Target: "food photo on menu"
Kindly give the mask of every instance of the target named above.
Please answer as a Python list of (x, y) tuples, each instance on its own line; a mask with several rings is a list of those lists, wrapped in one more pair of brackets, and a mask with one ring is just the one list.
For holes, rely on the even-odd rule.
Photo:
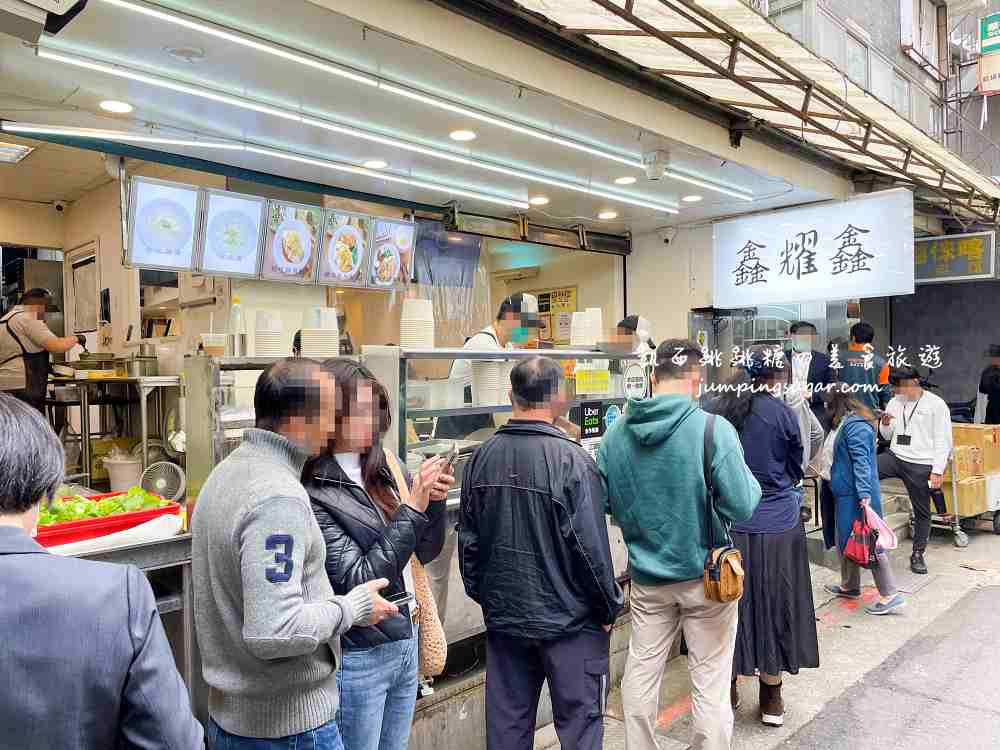
[(323, 212), (321, 208), (272, 201), (268, 206), (267, 228), (263, 261), (263, 276), (272, 279), (308, 282), (313, 280)]
[(130, 245), (131, 261), (138, 265), (154, 266), (183, 269), (191, 268), (194, 254), (196, 218), (198, 207), (198, 192), (196, 188), (136, 178), (133, 182), (131, 199), (134, 207), (134, 214)]
[(413, 278), (413, 263), (415, 227), (412, 223), (384, 220), (376, 220), (375, 243), (372, 255), (370, 281), (371, 285), (380, 288), (405, 288)]
[(201, 271), (256, 276), (258, 271), (260, 232), (263, 221), (263, 210), (266, 200), (233, 194), (209, 193), (206, 200), (204, 243), (201, 266)]
[(319, 279), (321, 283), (333, 283), (346, 286), (365, 286), (364, 269), (368, 260), (373, 228), (372, 217), (336, 212), (328, 214), (323, 237)]

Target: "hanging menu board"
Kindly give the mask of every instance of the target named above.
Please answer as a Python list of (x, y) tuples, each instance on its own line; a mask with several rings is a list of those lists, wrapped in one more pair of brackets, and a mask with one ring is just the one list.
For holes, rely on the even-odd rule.
[(375, 241), (371, 259), (368, 283), (371, 287), (385, 289), (405, 289), (413, 280), (414, 264), (415, 224), (384, 219), (375, 219)]
[(132, 179), (130, 206), (127, 261), (137, 267), (172, 270), (191, 270), (193, 266), (201, 191), (196, 187), (147, 178), (136, 177)]
[(314, 206), (281, 202), (271, 200), (267, 207), (267, 221), (265, 230), (261, 278), (265, 279), (303, 283), (314, 283), (324, 211)]
[(363, 287), (365, 283), (365, 275), (370, 263), (370, 255), (373, 236), (374, 218), (367, 216), (331, 211), (326, 216), (320, 261), (319, 278), (320, 283), (349, 287)]
[(256, 278), (260, 271), (261, 232), (267, 203), (266, 199), (218, 190), (208, 190), (206, 194), (202, 237), (197, 268), (204, 273)]

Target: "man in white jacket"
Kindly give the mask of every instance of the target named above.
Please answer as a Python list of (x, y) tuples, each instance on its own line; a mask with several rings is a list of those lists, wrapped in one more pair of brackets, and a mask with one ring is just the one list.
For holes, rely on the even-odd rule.
[(893, 369), (889, 378), (895, 395), (888, 405), (881, 419), (879, 430), (883, 438), (891, 441), (889, 450), (878, 457), (879, 479), (897, 478), (902, 480), (909, 494), (915, 520), (913, 543), (910, 565), (914, 573), (925, 574), (929, 571), (923, 558), (930, 532), (932, 491), (940, 489), (944, 472), (952, 449), (951, 414), (946, 402), (938, 396), (923, 389), (919, 373), (912, 367)]

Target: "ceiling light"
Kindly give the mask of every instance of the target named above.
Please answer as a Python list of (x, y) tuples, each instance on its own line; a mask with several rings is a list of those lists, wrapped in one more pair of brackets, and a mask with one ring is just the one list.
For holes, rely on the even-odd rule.
[[(276, 44), (263, 41), (253, 35), (236, 33), (190, 15), (169, 12), (127, 0), (102, 0), (108, 4), (214, 37), (366, 85), (377, 87), (384, 91), (534, 138), (586, 153), (640, 170), (644, 169), (641, 158), (625, 155), (560, 136), (511, 120), (505, 117), (460, 104), (401, 85)], [(665, 176), (692, 184), (746, 201), (753, 201), (752, 195), (739, 189), (713, 183), (674, 169), (668, 169)]]
[(457, 130), (450, 133), (450, 139), (460, 142), (467, 142), (476, 139), (477, 135), (474, 131), (462, 129), (463, 130)]
[(534, 197), (530, 198), (529, 203), (534, 206), (543, 206), (547, 205), (551, 201), (547, 197), (539, 195)]
[(695, 203), (701, 201), (703, 198), (699, 195), (692, 195), (694, 194), (682, 197), (681, 201), (688, 203)]
[(618, 216), (618, 212), (611, 210), (606, 210), (599, 213), (598, 218), (603, 221), (608, 221), (616, 219)]
[(5, 142), (0, 142), (0, 163), (6, 163), (11, 164), (18, 163), (34, 150), (34, 148), (24, 145)]
[(388, 165), (386, 161), (375, 159), (364, 162), (362, 166), (368, 169), (376, 170), (385, 169)]
[(337, 295), (344, 295), (346, 291), (338, 289), (336, 292)]
[(4, 121), (1, 130), (12, 133), (52, 135), (101, 139), (126, 142), (148, 143), (153, 144), (213, 148), (231, 150), (242, 150), (244, 146), (240, 144), (158, 136), (120, 131), (68, 127), (58, 127), (42, 125), (26, 124)]
[(638, 180), (633, 176), (624, 176), (618, 178), (614, 180), (615, 184), (623, 186), (632, 185)]
[(104, 100), (99, 103), (99, 107), (105, 111), (117, 114), (127, 114), (132, 112), (134, 108), (132, 105), (126, 102), (117, 100)]
[(331, 121), (305, 116), (293, 111), (214, 91), (205, 86), (196, 86), (176, 82), (170, 79), (134, 71), (121, 65), (96, 62), (76, 56), (39, 49), (37, 55), (42, 58), (129, 79), (250, 110), (338, 133), (464, 165), (533, 182), (552, 186), (667, 213), (675, 214), (679, 211), (674, 205), (619, 193), (600, 188), (547, 177), (540, 174), (506, 167), (454, 153), (414, 143)]

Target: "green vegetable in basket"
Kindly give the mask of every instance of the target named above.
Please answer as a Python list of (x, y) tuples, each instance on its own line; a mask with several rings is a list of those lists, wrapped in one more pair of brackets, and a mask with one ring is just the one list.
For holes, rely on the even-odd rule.
[(121, 500), (121, 496), (113, 496), (101, 500), (97, 502), (97, 513), (99, 517), (104, 517), (124, 512), (124, 509)]

